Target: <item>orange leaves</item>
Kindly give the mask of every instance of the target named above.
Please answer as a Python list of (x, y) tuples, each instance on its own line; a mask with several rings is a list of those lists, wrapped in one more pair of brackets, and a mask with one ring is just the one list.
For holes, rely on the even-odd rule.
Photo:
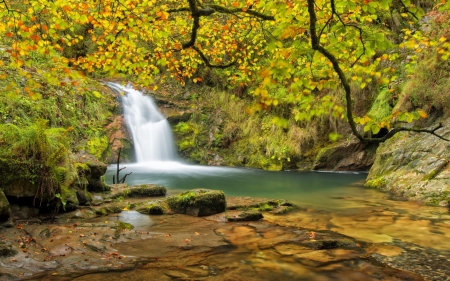
[(6, 32), (5, 36), (6, 34), (6, 38), (7, 37), (11, 38), (15, 36), (14, 35), (12, 32)]
[(157, 17), (162, 19), (163, 20), (167, 20), (169, 17), (169, 13), (165, 11), (159, 10), (156, 13), (156, 15)]

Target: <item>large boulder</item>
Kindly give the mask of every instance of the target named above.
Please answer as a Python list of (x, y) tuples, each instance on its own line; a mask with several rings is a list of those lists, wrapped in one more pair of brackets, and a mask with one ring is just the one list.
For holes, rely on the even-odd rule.
[[(381, 144), (377, 150), (376, 158), (367, 178), (366, 186), (388, 190), (397, 196), (436, 205), (449, 206), (450, 202), (450, 142), (442, 140), (433, 135), (424, 133), (413, 133), (403, 132), (397, 134), (392, 138)], [(450, 119), (443, 128), (438, 130), (436, 133), (450, 139)]]
[[(78, 171), (80, 179), (80, 182), (87, 182), (87, 190), (91, 192), (99, 192), (108, 191), (111, 189), (103, 182), (102, 178), (105, 173), (107, 169), (107, 165), (96, 158), (92, 155), (85, 152), (81, 152), (75, 155), (75, 161), (77, 164)], [(84, 185), (79, 188), (83, 189)]]
[(347, 141), (329, 146), (324, 148), (319, 152), (313, 165), (313, 170), (350, 171), (368, 171), (373, 163), (375, 156), (376, 146), (372, 145), (364, 144), (357, 140), (353, 140), (351, 141)]
[(223, 191), (218, 190), (200, 189), (195, 189), (176, 195), (172, 196), (167, 199), (167, 202), (171, 210), (177, 213), (181, 213), (190, 215), (195, 216), (206, 216), (224, 212), (226, 208), (226, 200)]

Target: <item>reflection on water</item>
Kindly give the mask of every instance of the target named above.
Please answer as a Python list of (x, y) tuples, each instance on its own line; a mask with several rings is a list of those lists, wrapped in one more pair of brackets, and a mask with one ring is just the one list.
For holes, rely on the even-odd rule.
[[(323, 230), (331, 230), (357, 239), (364, 242), (375, 243), (367, 252), (386, 264), (418, 273), (430, 280), (450, 280), (450, 234), (450, 214), (448, 209), (444, 208), (424, 206), (413, 202), (391, 200), (388, 194), (361, 186), (367, 174), (303, 172), (271, 172), (251, 169), (195, 166), (167, 162), (148, 165), (127, 165), (127, 173), (134, 172), (127, 179), (128, 184), (153, 183), (166, 186), (170, 194), (194, 188), (222, 189), (227, 196), (244, 196), (286, 199), (300, 206), (301, 210), (282, 216), (277, 216), (267, 213), (264, 220), (275, 223), (280, 226), (298, 229)], [(254, 228), (243, 227), (230, 230), (223, 230), (224, 236), (237, 248), (202, 258), (201, 266), (219, 266), (221, 270), (227, 267), (226, 261), (242, 269), (258, 271), (268, 277), (258, 280), (294, 280), (282, 278), (290, 275), (297, 276), (295, 280), (342, 280), (346, 275), (351, 280), (369, 280), (367, 275), (357, 273), (366, 270), (377, 272), (381, 269), (370, 269), (369, 265), (359, 261), (332, 263), (320, 269), (311, 269), (310, 259), (328, 259), (359, 255), (352, 250), (341, 250), (310, 253), (289, 243), (270, 248), (261, 247), (261, 243), (271, 244), (270, 238), (255, 232)], [(143, 268), (121, 275), (136, 281), (137, 276), (149, 276), (153, 274)], [(106, 175), (107, 179), (111, 179), (115, 167), (110, 167)], [(382, 280), (416, 280), (404, 278)], [(172, 277), (160, 280), (173, 280)], [(246, 241), (244, 247), (241, 241)], [(149, 270), (153, 267), (148, 265)]]

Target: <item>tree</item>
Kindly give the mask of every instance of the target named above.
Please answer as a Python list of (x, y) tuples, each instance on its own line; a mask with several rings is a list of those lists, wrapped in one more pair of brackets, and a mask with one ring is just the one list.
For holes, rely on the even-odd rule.
[[(354, 114), (352, 85), (362, 89), (371, 86), (376, 90), (382, 87), (388, 88), (396, 80), (394, 63), (409, 45), (403, 43), (406, 38), (398, 39), (398, 28), (407, 38), (425, 10), (407, 0), (351, 0), (308, 0), (304, 2), (289, 1), (225, 0), (184, 1), (128, 0), (81, 1), (77, 0), (30, 0), (22, 2), (2, 0), (5, 10), (1, 12), (0, 32), (6, 36), (10, 54), (9, 63), (11, 67), (26, 67), (29, 57), (35, 53), (49, 55), (62, 62), (59, 72), (66, 73), (64, 78), (75, 82), (80, 69), (83, 73), (102, 73), (106, 75), (135, 75), (138, 83), (150, 85), (155, 77), (175, 76), (182, 84), (191, 79), (194, 83), (201, 82), (199, 67), (222, 68), (231, 83), (251, 85), (251, 94), (258, 100), (252, 110), (268, 109), (284, 104), (290, 106), (292, 113), (288, 118), (307, 120), (320, 115), (331, 114), (347, 120), (354, 135), (362, 142), (381, 142), (401, 131), (427, 132), (436, 135), (441, 126), (430, 129), (413, 128), (397, 125), (428, 116), (422, 109), (412, 112), (396, 112), (377, 118), (367, 115), (358, 116)], [(442, 50), (444, 60), (450, 53), (449, 38), (443, 37), (433, 41), (423, 36), (415, 36), (419, 44)], [(341, 89), (345, 92), (344, 107), (340, 105), (329, 93)], [(393, 12), (400, 22), (395, 28), (387, 24), (386, 15), (393, 17)], [(425, 2), (447, 11), (450, 7), (445, 1), (440, 4), (431, 1)], [(369, 137), (378, 133), (384, 128), (389, 132), (379, 137)], [(288, 124), (282, 116), (275, 121), (282, 126)], [(61, 79), (49, 76), (50, 82), (59, 84)], [(363, 125), (367, 136), (358, 130), (357, 124)], [(422, 49), (414, 44), (411, 48)]]

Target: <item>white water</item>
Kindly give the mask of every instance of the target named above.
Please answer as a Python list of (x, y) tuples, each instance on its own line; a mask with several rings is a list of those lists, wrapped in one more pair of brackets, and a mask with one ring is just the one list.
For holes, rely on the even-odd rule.
[(165, 161), (173, 161), (177, 160), (177, 156), (174, 143), (170, 125), (164, 116), (159, 112), (157, 107), (153, 100), (150, 96), (145, 96), (139, 91), (129, 86), (124, 86), (114, 83), (108, 83), (108, 86), (122, 93), (121, 97), (122, 99), (125, 120), (133, 139), (135, 149), (136, 159), (138, 163)]

